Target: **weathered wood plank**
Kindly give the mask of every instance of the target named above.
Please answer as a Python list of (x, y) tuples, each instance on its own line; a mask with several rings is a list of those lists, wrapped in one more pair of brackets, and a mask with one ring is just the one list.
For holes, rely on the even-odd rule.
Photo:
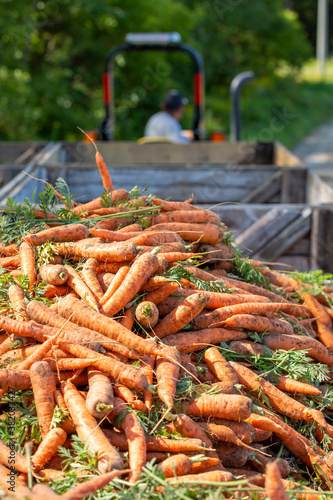
[[(240, 172), (237, 168), (217, 169), (211, 169), (207, 172), (200, 169), (191, 170), (190, 175), (188, 171), (184, 169), (172, 170), (174, 169), (153, 170), (148, 168), (132, 169), (110, 169), (111, 176), (115, 187), (120, 187), (130, 190), (137, 184), (141, 190), (148, 184), (151, 192), (160, 197), (181, 201), (187, 199), (193, 194), (195, 203), (205, 203), (238, 202), (258, 186), (261, 182), (269, 179), (276, 170), (269, 167), (263, 167), (258, 170), (248, 167), (243, 167)], [(82, 170), (66, 169), (66, 179), (71, 191), (79, 196), (82, 200), (87, 201), (100, 195), (103, 190), (101, 178), (96, 170)]]
[[(265, 154), (267, 147), (261, 147), (256, 143), (249, 143), (245, 142), (233, 143), (226, 142), (222, 143), (214, 143), (205, 141), (188, 144), (158, 144), (152, 143), (143, 145), (133, 142), (116, 141), (111, 143), (99, 142), (98, 147), (107, 164), (129, 164), (153, 165), (157, 163), (166, 164), (176, 163), (181, 164), (209, 163), (254, 164), (257, 162), (271, 164), (273, 155), (269, 155)], [(92, 145), (84, 143), (66, 143), (65, 147), (68, 153), (69, 161), (73, 161), (79, 163), (90, 161), (94, 156), (95, 152)], [(275, 143), (271, 143), (273, 148)]]
[(241, 200), (241, 203), (264, 203), (268, 201), (273, 197), (279, 193), (281, 189), (281, 172), (277, 172), (270, 178), (257, 187), (255, 190), (250, 192), (245, 198)]
[(333, 207), (327, 207), (323, 208), (317, 208), (313, 209), (311, 244), (312, 267), (315, 269), (322, 269), (326, 272), (333, 273)]
[(263, 247), (264, 248), (272, 242), (286, 227), (294, 222), (298, 218), (300, 214), (299, 210), (286, 210), (282, 208), (274, 208), (267, 213), (253, 224), (248, 227), (243, 233), (237, 236), (236, 242), (244, 248), (243, 252), (249, 255), (257, 255)]
[(264, 260), (274, 260), (285, 253), (289, 248), (308, 233), (311, 229), (312, 208), (308, 207), (303, 209), (300, 215), (286, 227), (272, 240), (264, 247), (260, 249), (260, 251), (253, 254), (253, 258), (256, 258)]
[(298, 167), (300, 168), (283, 168), (282, 171), (281, 198), (281, 203), (306, 203), (306, 196), (307, 176), (308, 172), (306, 168)]
[[(46, 171), (42, 167), (43, 163), (50, 161), (55, 161), (58, 157), (61, 146), (59, 143), (48, 143), (24, 168), (23, 170), (0, 189), (0, 206), (3, 207), (6, 205), (6, 200), (8, 196), (13, 197), (19, 202), (22, 202), (26, 196), (30, 199), (35, 188), (37, 189), (36, 195), (40, 191), (44, 191), (44, 185), (37, 179), (44, 179), (46, 175)], [(36, 179), (29, 177), (29, 175), (35, 177)]]
[(300, 159), (292, 153), (279, 142), (277, 141), (273, 144), (275, 145), (274, 150), (274, 155), (273, 164), (274, 164), (278, 166), (285, 166), (287, 165), (293, 167), (299, 167), (303, 166), (303, 165)]
[(308, 177), (309, 175), (307, 186), (307, 199), (308, 203), (312, 204), (316, 204), (320, 203), (322, 204), (333, 203), (333, 174), (330, 170), (324, 169), (317, 170), (309, 171)]

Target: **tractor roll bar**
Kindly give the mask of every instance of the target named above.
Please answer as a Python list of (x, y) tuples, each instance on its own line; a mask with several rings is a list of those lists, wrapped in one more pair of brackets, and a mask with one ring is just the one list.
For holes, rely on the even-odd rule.
[(237, 74), (233, 79), (230, 86), (231, 109), (230, 114), (230, 122), (231, 140), (235, 142), (240, 141), (241, 129), (241, 121), (240, 102), (240, 98), (241, 90), (244, 84), (254, 79), (256, 75), (251, 71), (248, 71)]
[(127, 44), (117, 46), (108, 53), (105, 63), (103, 77), (103, 96), (105, 111), (105, 117), (101, 124), (101, 138), (105, 141), (110, 141), (114, 140), (115, 123), (114, 104), (114, 94), (113, 65), (115, 56), (121, 52), (136, 51), (180, 51), (185, 52), (190, 55), (194, 65), (194, 115), (193, 124), (194, 140), (199, 141), (204, 111), (204, 66), (202, 58), (199, 52), (191, 46), (184, 43), (178, 43), (173, 45), (157, 44), (139, 44), (135, 45)]

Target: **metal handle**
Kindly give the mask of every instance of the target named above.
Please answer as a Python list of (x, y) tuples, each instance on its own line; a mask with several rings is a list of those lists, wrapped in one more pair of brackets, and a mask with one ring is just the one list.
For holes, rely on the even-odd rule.
[(248, 71), (237, 74), (232, 81), (230, 87), (231, 106), (230, 119), (230, 123), (231, 139), (234, 143), (240, 140), (241, 123), (240, 102), (240, 98), (241, 90), (244, 84), (255, 79), (255, 75), (253, 71)]

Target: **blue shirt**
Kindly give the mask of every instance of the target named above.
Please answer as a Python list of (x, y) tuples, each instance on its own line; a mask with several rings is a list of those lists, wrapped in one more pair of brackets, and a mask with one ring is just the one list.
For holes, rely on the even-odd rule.
[(164, 137), (170, 139), (172, 142), (181, 144), (191, 142), (183, 135), (181, 126), (177, 120), (169, 114), (163, 111), (162, 111), (155, 114), (149, 119), (145, 128), (144, 135), (146, 137)]

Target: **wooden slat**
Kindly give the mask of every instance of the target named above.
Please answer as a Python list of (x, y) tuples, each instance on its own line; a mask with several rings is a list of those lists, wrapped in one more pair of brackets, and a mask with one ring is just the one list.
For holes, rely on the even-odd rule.
[(237, 236), (236, 242), (244, 248), (242, 252), (253, 256), (259, 254), (260, 250), (270, 244), (286, 227), (294, 222), (298, 218), (300, 213), (299, 210), (287, 210), (279, 208), (274, 208), (267, 213), (253, 224), (248, 227), (242, 234)]
[(326, 207), (324, 208), (315, 208), (313, 211), (313, 225), (311, 237), (311, 246), (312, 266), (315, 270), (318, 268), (330, 273), (333, 273), (333, 207)]
[[(192, 169), (190, 173), (187, 169), (178, 169), (164, 168), (157, 171), (150, 168), (123, 169), (110, 169), (111, 176), (115, 187), (120, 187), (130, 190), (136, 185), (142, 190), (147, 184), (155, 195), (164, 198), (180, 201), (187, 199), (193, 194), (195, 203), (205, 203), (238, 202), (250, 193), (262, 182), (269, 179), (276, 171), (275, 167), (261, 167), (257, 169), (242, 166), (242, 168), (216, 168), (207, 170), (199, 169)], [(82, 170), (66, 169), (66, 180), (72, 192), (78, 195), (82, 201), (87, 201), (100, 195), (103, 190), (99, 173), (95, 170)]]
[(307, 176), (308, 172), (306, 168), (299, 167), (301, 168), (283, 168), (282, 173), (281, 198), (281, 203), (306, 203), (306, 198)]
[[(213, 143), (204, 141), (187, 144), (155, 144), (153, 143), (142, 145), (135, 142), (123, 141), (118, 141), (113, 143), (99, 142), (98, 147), (104, 159), (108, 165), (118, 164), (133, 165), (137, 164), (146, 165), (153, 165), (157, 163), (166, 164), (219, 163), (217, 164), (226, 163), (241, 164), (256, 163), (257, 156), (262, 163), (262, 152), (258, 150), (256, 143), (247, 143), (245, 142), (233, 143), (226, 142), (222, 143)], [(68, 152), (69, 161), (80, 163), (89, 162), (94, 155), (94, 150), (92, 145), (80, 143), (67, 143), (65, 146)]]
[(303, 209), (299, 217), (282, 230), (276, 237), (258, 252), (253, 255), (253, 258), (256, 258), (264, 260), (274, 260), (285, 253), (288, 249), (307, 234), (311, 229), (312, 208), (308, 207)]
[(292, 153), (279, 142), (277, 141), (273, 144), (275, 144), (274, 153), (274, 158), (273, 163), (278, 166), (283, 166), (287, 165), (293, 167), (299, 167), (303, 166), (303, 165), (300, 159)]
[(245, 198), (241, 200), (241, 203), (264, 203), (268, 201), (273, 197), (279, 193), (281, 189), (281, 172), (277, 172), (270, 178), (257, 187), (255, 190), (250, 192)]

